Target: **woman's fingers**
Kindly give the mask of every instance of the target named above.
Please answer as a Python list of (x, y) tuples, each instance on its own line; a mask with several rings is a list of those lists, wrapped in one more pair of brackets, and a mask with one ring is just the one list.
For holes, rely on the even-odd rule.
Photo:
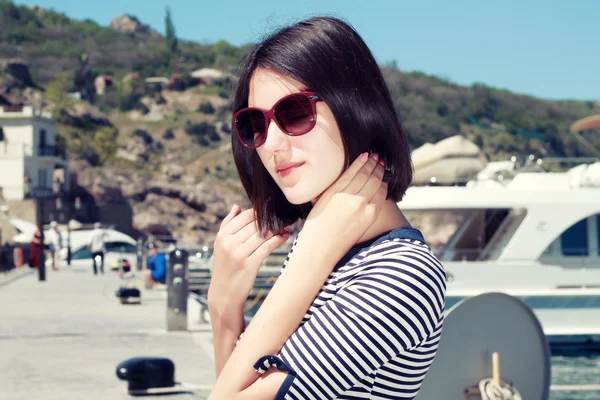
[(370, 175), (364, 184), (356, 193), (361, 196), (368, 200), (372, 198), (381, 186), (384, 172), (384, 168), (381, 164), (377, 163), (373, 169)]
[(358, 194), (369, 181), (375, 170), (378, 165), (378, 154), (374, 154), (369, 157), (368, 161), (364, 163), (362, 167), (355, 173), (353, 178), (349, 181), (347, 185), (342, 191), (342, 192), (350, 194)]
[(252, 220), (234, 234), (232, 235), (235, 239), (235, 243), (241, 245), (248, 241), (255, 233), (259, 231), (256, 220)]
[(285, 242), (289, 238), (289, 234), (285, 234), (283, 235), (275, 235), (268, 239), (264, 241), (261, 245), (256, 248), (252, 254), (248, 257), (249, 265), (258, 265), (259, 269), (262, 263), (274, 250)]
[(230, 220), (221, 230), (223, 234), (234, 234), (251, 222), (255, 220), (256, 218), (254, 210), (251, 208), (246, 210), (245, 210), (240, 213)]
[(388, 183), (386, 182), (381, 182), (380, 186), (378, 188), (370, 199), (369, 203), (374, 204), (381, 204), (387, 199), (388, 189)]
[(356, 158), (356, 159), (340, 176), (335, 182), (328, 190), (334, 193), (340, 192), (345, 189), (355, 176), (367, 162), (369, 159), (369, 154), (366, 152)]
[(228, 215), (224, 218), (220, 225), (221, 228), (223, 228), (237, 215), (238, 215), (240, 211), (240, 207), (236, 204), (234, 204)]
[(259, 247), (265, 242), (273, 237), (273, 233), (269, 232), (267, 234), (265, 237), (262, 237), (259, 230), (257, 228), (247, 239), (242, 245), (246, 254), (251, 254)]

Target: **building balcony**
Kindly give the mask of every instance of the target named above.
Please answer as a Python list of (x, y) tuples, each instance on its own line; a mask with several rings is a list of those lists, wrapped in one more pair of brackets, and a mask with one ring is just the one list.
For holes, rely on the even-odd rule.
[(59, 195), (54, 193), (53, 188), (41, 187), (30, 187), (26, 184), (24, 196), (25, 199), (49, 199), (57, 197), (61, 197)]
[(62, 159), (66, 159), (66, 155), (63, 149), (61, 149), (57, 146), (38, 146), (38, 150), (37, 152), (38, 156), (43, 157), (56, 157)]
[(57, 156), (57, 150), (56, 146), (39, 146), (38, 149), (38, 155), (41, 156)]
[(31, 118), (36, 117), (41, 118), (52, 119), (53, 115), (51, 112), (39, 110), (31, 106), (15, 105), (7, 105), (3, 106), (0, 106), (0, 118), (4, 117), (7, 118)]

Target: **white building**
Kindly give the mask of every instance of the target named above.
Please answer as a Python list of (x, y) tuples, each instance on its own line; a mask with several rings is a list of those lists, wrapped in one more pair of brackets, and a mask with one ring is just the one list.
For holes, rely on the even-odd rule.
[[(55, 125), (51, 113), (37, 110), (29, 106), (2, 106), (0, 110), (0, 197), (6, 200), (20, 200), (26, 198), (32, 191), (51, 191), (55, 170), (62, 169), (63, 190), (69, 191), (68, 153), (60, 154), (57, 147)], [(28, 185), (30, 193), (26, 193)]]

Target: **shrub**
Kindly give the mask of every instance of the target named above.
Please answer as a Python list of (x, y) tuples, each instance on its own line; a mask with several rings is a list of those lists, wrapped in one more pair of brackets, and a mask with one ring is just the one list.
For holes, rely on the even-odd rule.
[(215, 110), (211, 103), (209, 101), (205, 101), (199, 105), (198, 111), (205, 114), (214, 114), (215, 112)]
[(169, 129), (165, 131), (162, 136), (164, 140), (173, 140), (175, 137), (174, 133), (172, 129)]

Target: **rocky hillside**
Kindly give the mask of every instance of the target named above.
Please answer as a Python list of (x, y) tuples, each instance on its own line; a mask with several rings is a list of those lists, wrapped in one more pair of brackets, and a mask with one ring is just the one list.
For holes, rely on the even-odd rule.
[(234, 202), (247, 207), (247, 200), (237, 177), (230, 151), (230, 128), (226, 122), (230, 106), (228, 100), (216, 94), (210, 87), (198, 86), (181, 91), (161, 90), (150, 95), (140, 95), (137, 101), (140, 106), (128, 111), (110, 108), (104, 111), (97, 106), (70, 97), (63, 93), (56, 94), (38, 87), (30, 81), (27, 65), (23, 60), (1, 60), (0, 65), (0, 99), (3, 104), (31, 104), (54, 113), (62, 145), (71, 151), (71, 171), (78, 174), (78, 182), (84, 189), (98, 198), (105, 194), (118, 193), (126, 198), (133, 211), (133, 226), (141, 231), (151, 225), (162, 224), (179, 240), (187, 244), (210, 243), (220, 222)]
[[(134, 210), (134, 225), (139, 230), (156, 223), (164, 224), (176, 238), (189, 243), (210, 243), (222, 218), (234, 202), (247, 205), (230, 153), (231, 88), (235, 80), (235, 65), (247, 50), (221, 42), (211, 45), (180, 41), (176, 52), (165, 46), (165, 38), (132, 16), (116, 17), (108, 28), (89, 20), (76, 21), (53, 11), (19, 6), (0, 0), (0, 104), (27, 104), (53, 111), (56, 119), (61, 145), (72, 152), (72, 170), (78, 173), (80, 184), (93, 194), (119, 189)], [(568, 133), (568, 126), (576, 120), (600, 112), (600, 104), (594, 102), (548, 101), (514, 94), (482, 85), (463, 87), (433, 76), (402, 72), (390, 65), (382, 68), (413, 148), (457, 134), (467, 136), (482, 148), (489, 159), (504, 159), (512, 155), (590, 156), (592, 149), (585, 148)], [(190, 72), (209, 67), (224, 72), (223, 79), (201, 81), (192, 77)], [(95, 80), (107, 76), (107, 86), (103, 94), (96, 93)], [(587, 138), (600, 150), (600, 135), (591, 135)], [(148, 84), (149, 77), (159, 77), (159, 83)]]

